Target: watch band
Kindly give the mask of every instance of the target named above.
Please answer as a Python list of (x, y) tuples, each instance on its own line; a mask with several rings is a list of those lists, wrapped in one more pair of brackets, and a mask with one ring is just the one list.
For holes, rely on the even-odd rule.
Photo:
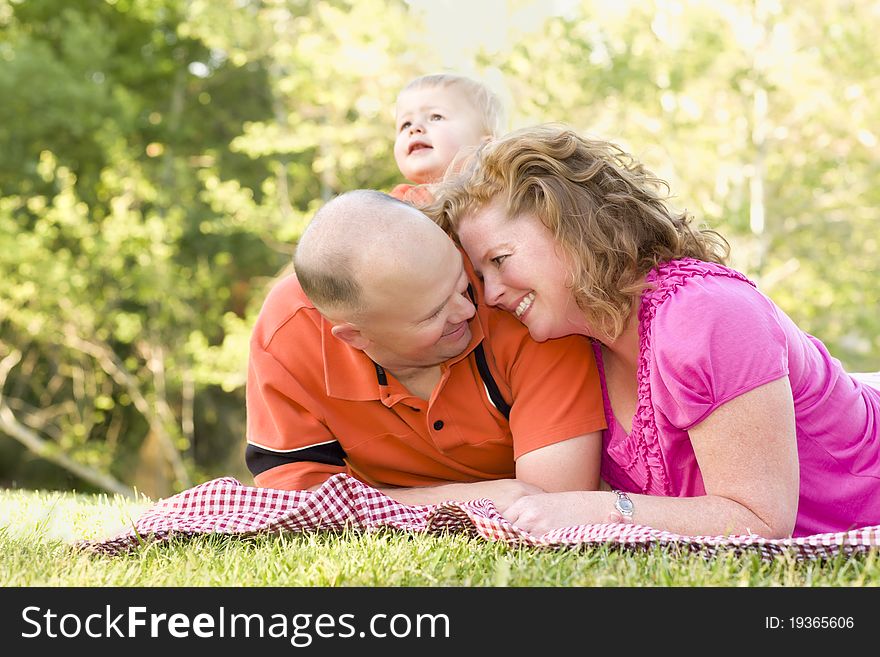
[(620, 513), (623, 519), (623, 522), (629, 523), (633, 523), (633, 516), (634, 506), (632, 501), (626, 493), (615, 488), (612, 492), (616, 494), (617, 498), (614, 505), (616, 510)]

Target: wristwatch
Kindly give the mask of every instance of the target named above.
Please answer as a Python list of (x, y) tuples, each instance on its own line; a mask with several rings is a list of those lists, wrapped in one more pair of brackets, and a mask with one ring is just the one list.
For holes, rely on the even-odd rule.
[(632, 501), (625, 492), (615, 489), (612, 492), (616, 494), (617, 498), (614, 505), (616, 510), (621, 514), (624, 522), (631, 523), (633, 522), (633, 516), (634, 506)]

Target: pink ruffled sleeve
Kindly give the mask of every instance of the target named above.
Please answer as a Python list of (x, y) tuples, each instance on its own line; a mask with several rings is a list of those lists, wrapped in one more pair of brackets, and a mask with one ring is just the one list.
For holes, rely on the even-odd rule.
[(654, 407), (679, 429), (688, 430), (730, 399), (788, 374), (788, 356), (787, 341), (774, 304), (749, 284), (736, 279), (709, 276), (692, 278), (679, 288), (658, 309), (652, 325), (651, 384)]

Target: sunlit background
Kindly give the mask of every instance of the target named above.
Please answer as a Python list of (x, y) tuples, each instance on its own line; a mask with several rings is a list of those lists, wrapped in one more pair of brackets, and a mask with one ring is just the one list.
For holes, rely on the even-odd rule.
[(286, 270), (297, 237), (320, 203), (353, 187), (387, 189), (402, 180), (392, 157), (392, 109), (397, 91), (415, 75), (450, 69), (483, 80), (506, 101), (510, 129), (552, 120), (619, 143), (670, 183), (675, 204), (727, 236), (733, 247), (732, 264), (748, 274), (807, 331), (821, 338), (851, 371), (880, 370), (880, 37), (880, 3), (864, 1), (504, 0), (0, 0), (0, 396), (0, 485), (166, 494), (226, 473), (250, 481), (243, 464), (245, 373), (249, 332), (267, 290)]

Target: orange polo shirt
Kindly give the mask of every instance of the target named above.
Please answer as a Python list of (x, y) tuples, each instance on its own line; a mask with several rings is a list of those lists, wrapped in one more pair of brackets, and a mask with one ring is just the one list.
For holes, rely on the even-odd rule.
[[(606, 427), (598, 373), (590, 343), (585, 337), (575, 336), (539, 343), (531, 339), (526, 328), (509, 313), (480, 304), (470, 322), (472, 341), (463, 353), (441, 365), (441, 379), (429, 402), (411, 394), (393, 376), (380, 368), (366, 355), (332, 336), (331, 326), (308, 300), (293, 274), (277, 283), (267, 297), (251, 337), (247, 390), (247, 462), (258, 486), (285, 489), (305, 489), (321, 483), (333, 474), (345, 472), (375, 486), (419, 486), (515, 477), (515, 459), (528, 452)], [(493, 405), (477, 368), (474, 349), (481, 342), (497, 385), (511, 408), (509, 420)]]
[(389, 195), (416, 207), (421, 207), (429, 204), (435, 200), (430, 185), (426, 184), (416, 185), (402, 183), (395, 186), (389, 193)]

